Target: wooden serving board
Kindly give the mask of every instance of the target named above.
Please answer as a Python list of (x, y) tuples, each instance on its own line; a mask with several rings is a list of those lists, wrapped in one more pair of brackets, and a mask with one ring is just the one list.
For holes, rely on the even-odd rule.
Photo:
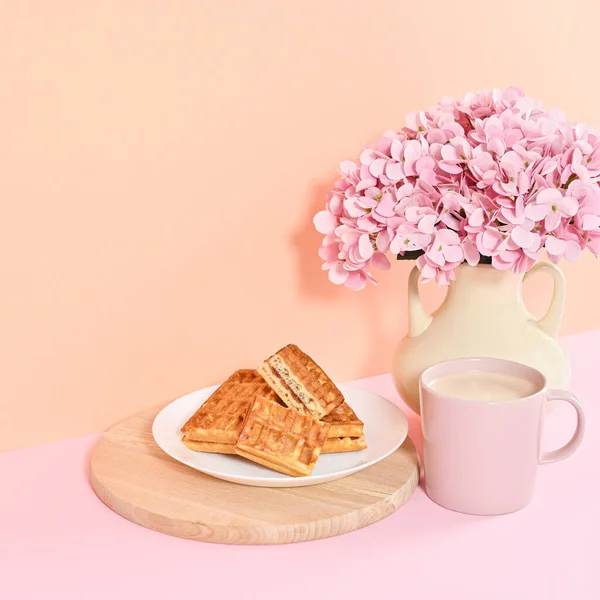
[(96, 445), (91, 456), (90, 475), (93, 488), (102, 501), (116, 513), (135, 523), (166, 534), (206, 542), (233, 544), (282, 544), (326, 538), (359, 529), (382, 519), (399, 509), (413, 493), (419, 482), (419, 459), (412, 441), (408, 438), (399, 449), (386, 459), (356, 474), (325, 484), (293, 488), (271, 488), (253, 487), (226, 482), (201, 473), (172, 459), (155, 444), (151, 431), (152, 423), (160, 408), (153, 408), (141, 412), (121, 422), (108, 431)]

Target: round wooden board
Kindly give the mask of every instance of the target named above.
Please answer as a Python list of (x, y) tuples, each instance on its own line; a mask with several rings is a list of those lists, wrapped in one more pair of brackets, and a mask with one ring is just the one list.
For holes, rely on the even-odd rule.
[(413, 493), (419, 482), (419, 459), (412, 441), (408, 438), (400, 448), (385, 460), (356, 474), (325, 484), (293, 488), (261, 488), (229, 483), (201, 473), (172, 459), (155, 444), (151, 431), (152, 421), (161, 408), (153, 408), (141, 412), (121, 422), (108, 431), (96, 445), (91, 456), (90, 477), (95, 492), (108, 507), (130, 521), (165, 534), (207, 542), (231, 544), (284, 544), (326, 538), (359, 529), (382, 519), (399, 509)]

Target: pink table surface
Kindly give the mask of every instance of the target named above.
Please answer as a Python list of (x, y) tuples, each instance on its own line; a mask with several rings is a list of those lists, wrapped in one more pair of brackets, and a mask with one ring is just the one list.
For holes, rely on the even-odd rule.
[[(98, 435), (94, 435), (0, 454), (0, 600), (45, 599), (78, 600), (190, 598), (249, 599), (400, 598), (482, 600), (596, 600), (600, 599), (600, 438), (597, 431), (600, 412), (596, 383), (600, 369), (600, 330), (566, 338), (564, 342), (573, 362), (573, 390), (586, 406), (588, 433), (580, 450), (566, 462), (541, 466), (534, 503), (519, 513), (498, 517), (475, 517), (449, 512), (431, 502), (420, 487), (400, 511), (380, 522), (359, 531), (334, 538), (288, 546), (244, 547), (207, 544), (169, 537), (140, 527), (114, 514), (96, 498), (87, 479), (88, 459)], [(575, 420), (567, 407), (552, 412), (546, 424), (545, 447), (555, 446), (566, 440)], [(353, 382), (400, 403), (388, 375)], [(412, 436), (420, 447), (419, 419), (408, 410)]]

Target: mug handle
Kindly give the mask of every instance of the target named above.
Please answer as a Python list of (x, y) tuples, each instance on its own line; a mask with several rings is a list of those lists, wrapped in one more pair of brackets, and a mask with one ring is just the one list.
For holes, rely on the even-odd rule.
[(555, 462), (566, 458), (575, 452), (580, 445), (582, 441), (585, 429), (585, 418), (582, 406), (576, 397), (572, 393), (562, 390), (550, 390), (548, 393), (548, 401), (555, 400), (565, 401), (570, 404), (575, 408), (577, 415), (577, 423), (575, 431), (569, 442), (559, 449), (541, 454), (539, 460), (540, 464)]

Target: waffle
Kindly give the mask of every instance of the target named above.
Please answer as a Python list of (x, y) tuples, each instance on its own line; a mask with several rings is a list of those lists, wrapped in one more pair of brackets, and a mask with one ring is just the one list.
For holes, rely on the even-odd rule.
[(349, 405), (344, 401), (331, 412), (322, 419), (325, 422), (330, 424), (328, 438), (360, 438), (363, 434), (364, 424), (357, 416)]
[(183, 426), (181, 430), (184, 435), (183, 440), (186, 444), (191, 441), (233, 445), (237, 440), (242, 427), (243, 420), (253, 399), (258, 396), (274, 400), (278, 398), (257, 372), (249, 369), (243, 369), (237, 371), (232, 375), (205, 401)]
[(252, 461), (282, 473), (293, 476), (303, 476), (310, 475), (326, 440), (329, 425), (318, 421), (309, 415), (303, 415), (270, 400), (256, 396), (246, 415), (240, 435), (235, 446), (235, 453)]
[(307, 355), (295, 345), (291, 344), (286, 346), (270, 357), (257, 369), (260, 374), (287, 406), (296, 410), (302, 414), (310, 414), (316, 418), (321, 419), (330, 413), (344, 401), (343, 395), (322, 369)]
[[(342, 436), (336, 437), (328, 436), (320, 453), (323, 454), (358, 451), (368, 448), (364, 436), (356, 437), (346, 437)], [(197, 451), (222, 454), (235, 454), (235, 445), (231, 444), (208, 442), (202, 442), (184, 439), (183, 442), (190, 450)]]
[(345, 437), (329, 437), (326, 441), (321, 452), (322, 454), (346, 452), (358, 451), (366, 449), (367, 447), (366, 441), (364, 435), (357, 438)]
[(205, 452), (223, 454), (235, 454), (234, 444), (208, 442), (189, 440), (184, 438), (182, 441), (190, 450)]

